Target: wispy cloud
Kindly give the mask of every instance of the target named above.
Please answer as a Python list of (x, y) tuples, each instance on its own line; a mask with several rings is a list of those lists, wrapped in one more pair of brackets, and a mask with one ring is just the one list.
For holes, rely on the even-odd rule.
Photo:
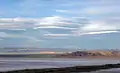
[(120, 26), (117, 24), (112, 25), (114, 24), (108, 24), (107, 21), (92, 21), (88, 24), (86, 24), (79, 28), (78, 30), (74, 31), (73, 31), (75, 35), (79, 36), (84, 35), (89, 35), (102, 34), (111, 33), (115, 33), (119, 32), (120, 28)]
[(46, 28), (50, 29), (48, 28), (59, 29), (64, 29), (73, 30), (78, 28), (71, 28), (67, 27), (55, 26), (39, 26), (41, 27), (36, 27), (33, 29), (48, 29)]
[(108, 30), (116, 30), (120, 29), (120, 27), (117, 26), (119, 25), (113, 24), (115, 25), (106, 24), (106, 22), (101, 22), (103, 21), (98, 22), (94, 21), (96, 22), (92, 22), (89, 24), (87, 24), (80, 28), (80, 30), (87, 31), (95, 31)]
[(57, 12), (65, 13), (69, 13), (69, 11), (67, 10), (54, 10)]
[(25, 38), (27, 40), (37, 42), (44, 41), (36, 38), (37, 37), (25, 35), (15, 34), (11, 34), (3, 32), (0, 32), (0, 37), (5, 38)]
[(75, 21), (72, 22), (72, 19), (58, 16), (53, 16), (49, 17), (37, 18), (18, 18), (20, 17), (16, 18), (0, 18), (0, 29), (4, 29), (19, 30), (24, 30), (28, 28), (32, 28), (36, 29), (41, 28), (56, 28), (61, 29), (59, 28), (64, 29), (74, 29), (76, 28), (63, 27), (66, 26), (70, 26), (71, 24), (75, 24), (75, 25), (77, 24), (73, 22)]
[(87, 35), (92, 35), (103, 34), (114, 33), (118, 33), (120, 31), (92, 31), (94, 32), (90, 31), (92, 32), (79, 32), (75, 33), (76, 36), (80, 36)]
[(72, 36), (72, 34), (44, 34), (44, 36), (53, 37), (61, 37), (68, 36)]
[[(71, 31), (70, 35), (69, 35), (65, 33), (64, 35), (64, 31), (62, 34), (57, 33), (59, 34), (51, 32), (50, 34), (46, 34), (45, 36), (55, 36), (53, 37), (57, 36), (55, 37), (60, 36), (66, 36), (77, 35), (77, 33), (87, 34), (86, 32), (90, 32), (88, 34), (91, 34), (93, 32), (95, 34), (103, 34), (104, 30), (106, 34), (107, 33), (113, 33), (115, 32), (111, 32), (111, 31), (115, 31), (120, 30), (120, 26), (119, 24), (120, 22), (117, 22), (119, 19), (117, 19), (116, 23), (115, 22), (116, 19), (104, 20), (89, 20), (85, 17), (71, 17), (71, 18), (56, 16), (51, 16), (51, 17), (35, 18), (1, 18), (0, 21), (0, 29), (18, 30), (27, 31), (27, 29), (31, 29), (35, 30), (34, 29), (38, 30), (47, 29), (56, 29), (57, 32), (57, 29), (65, 30), (69, 30), (70, 33)], [(109, 24), (109, 21), (112, 22), (110, 23)], [(44, 34), (45, 33), (41, 34), (44, 35)], [(113, 21), (113, 24), (111, 24), (112, 23)], [(109, 31), (110, 29), (110, 32), (107, 31)]]
[(83, 33), (86, 34), (92, 34), (90, 35), (95, 34), (100, 34), (111, 33), (115, 33), (120, 31), (99, 31), (97, 32), (93, 32)]

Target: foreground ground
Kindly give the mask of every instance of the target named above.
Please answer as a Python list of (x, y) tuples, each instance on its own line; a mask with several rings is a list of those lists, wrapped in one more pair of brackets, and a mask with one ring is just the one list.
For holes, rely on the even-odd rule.
[(94, 71), (107, 69), (116, 68), (120, 68), (120, 64), (108, 64), (104, 65), (100, 65), (88, 66), (77, 66), (73, 67), (59, 68), (54, 68), (40, 69), (30, 69), (20, 70), (12, 71), (4, 72), (0, 72), (1, 73), (67, 73), (80, 72), (89, 72)]

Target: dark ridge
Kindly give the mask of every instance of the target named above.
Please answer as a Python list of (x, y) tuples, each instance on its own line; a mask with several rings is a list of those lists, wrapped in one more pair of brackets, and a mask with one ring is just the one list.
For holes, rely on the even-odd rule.
[(107, 69), (116, 68), (120, 68), (120, 63), (116, 64), (109, 64), (101, 65), (87, 66), (78, 66), (72, 67), (58, 68), (53, 68), (39, 69), (30, 69), (20, 70), (12, 71), (4, 72), (0, 72), (1, 73), (67, 73), (80, 72), (88, 72), (100, 70)]

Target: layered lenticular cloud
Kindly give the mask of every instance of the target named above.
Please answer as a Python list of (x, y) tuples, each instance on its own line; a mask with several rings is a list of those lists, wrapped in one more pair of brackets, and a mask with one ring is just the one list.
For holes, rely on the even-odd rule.
[[(93, 47), (96, 42), (98, 46), (103, 40), (112, 41), (117, 44), (119, 39), (120, 27), (120, 9), (119, 11), (120, 5), (120, 1), (118, 0), (98, 0), (100, 1), (94, 0), (77, 0), (73, 1), (67, 0), (49, 0), (51, 1), (45, 0), (33, 0), (9, 1), (5, 0), (0, 2), (1, 5), (0, 10), (0, 46), (3, 45), (3, 47), (7, 45), (13, 45), (14, 47), (14, 44), (21, 46), (24, 44), (24, 45), (38, 47), (47, 47), (45, 46), (52, 47), (61, 47), (61, 45), (68, 46), (70, 45), (78, 47), (84, 47), (88, 46)], [(105, 48), (109, 43), (111, 42), (107, 42), (101, 45)], [(95, 36), (99, 37), (102, 41), (94, 40)], [(116, 47), (117, 46), (115, 44), (114, 47)], [(117, 45), (118, 48), (120, 46), (118, 45)], [(116, 38), (115, 40), (114, 42), (114, 38)], [(93, 36), (92, 38), (90, 37)]]
[[(82, 35), (87, 34), (96, 34), (100, 33), (98, 34), (109, 33), (116, 33), (113, 31), (119, 32), (120, 28), (119, 22), (115, 24), (114, 25), (115, 22), (111, 20), (112, 21), (111, 23), (106, 20), (105, 22), (105, 20), (101, 21), (100, 19), (100, 21), (96, 20), (97, 21), (88, 20), (86, 17), (86, 19), (82, 17), (74, 17), (70, 18), (57, 16), (50, 16), (52, 17), (36, 18), (1, 18), (0, 21), (0, 29), (15, 30), (20, 30), (27, 31), (27, 29), (40, 30), (50, 29), (53, 30), (55, 29), (56, 31), (60, 29), (61, 30), (65, 30), (63, 31), (67, 30), (71, 33), (68, 34), (72, 34), (70, 35), (67, 34), (69, 33), (65, 33), (63, 32), (62, 34), (50, 32), (46, 34), (47, 33), (43, 34), (45, 33), (42, 34), (48, 36), (56, 35), (56, 37), (59, 36), (75, 36), (75, 35), (79, 36), (78, 34)], [(112, 22), (113, 24), (111, 24)]]

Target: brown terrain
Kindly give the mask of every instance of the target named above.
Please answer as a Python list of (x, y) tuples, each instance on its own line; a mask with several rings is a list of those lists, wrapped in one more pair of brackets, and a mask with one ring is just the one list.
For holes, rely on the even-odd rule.
[(70, 58), (83, 58), (96, 59), (120, 59), (120, 51), (116, 50), (112, 50), (106, 51), (108, 50), (104, 51), (106, 50), (91, 50), (89, 51), (75, 51), (77, 52), (66, 53), (59, 55), (59, 57)]

